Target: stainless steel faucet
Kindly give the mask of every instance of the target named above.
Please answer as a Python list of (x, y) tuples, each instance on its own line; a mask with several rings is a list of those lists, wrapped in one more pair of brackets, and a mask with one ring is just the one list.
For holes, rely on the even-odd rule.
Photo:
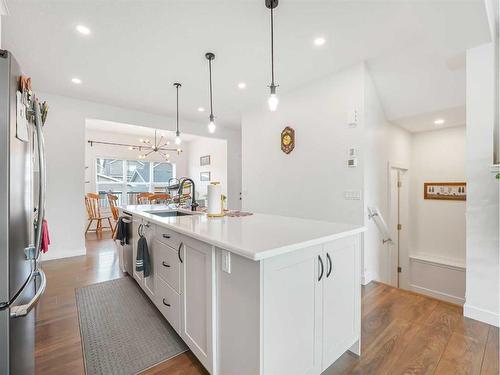
[(192, 211), (196, 211), (196, 210), (199, 205), (196, 201), (195, 194), (195, 184), (193, 180), (189, 178), (184, 178), (180, 180), (178, 193), (179, 199), (179, 203), (181, 198), (181, 197), (184, 186), (184, 185), (188, 180), (191, 184), (191, 193), (192, 197), (191, 204), (191, 209)]

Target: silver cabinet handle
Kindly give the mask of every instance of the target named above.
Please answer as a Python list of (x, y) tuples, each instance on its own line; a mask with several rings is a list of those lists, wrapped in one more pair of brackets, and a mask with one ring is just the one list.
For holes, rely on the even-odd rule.
[(162, 237), (166, 239), (168, 239), (172, 237), (168, 234), (162, 234)]
[(35, 117), (35, 124), (37, 143), (37, 147), (39, 162), (39, 180), (37, 216), (35, 239), (35, 247), (36, 259), (38, 260), (41, 252), (42, 228), (45, 215), (46, 178), (45, 149), (44, 138), (42, 128), (43, 123), (42, 122), (40, 106), (38, 101), (35, 97), (34, 103)]
[(145, 232), (144, 231), (145, 229), (143, 228), (148, 228), (150, 227), (150, 223), (149, 222), (145, 224), (139, 224), (138, 228), (137, 232), (138, 230), (138, 235), (141, 237), (143, 237)]
[(183, 242), (181, 242), (178, 249), (178, 257), (180, 262), (183, 263), (183, 259), (181, 257), (181, 251), (183, 244)]
[(130, 224), (133, 222), (127, 219), (123, 218), (122, 218), (122, 222), (126, 224)]
[(332, 261), (330, 256), (328, 252), (327, 254), (326, 254), (329, 266), (329, 268), (326, 275), (327, 279), (329, 277), (332, 271), (333, 265), (332, 266)]
[(35, 295), (29, 303), (22, 305), (14, 306), (10, 308), (10, 317), (15, 318), (22, 317), (28, 315), (32, 309), (36, 306), (45, 291), (47, 282), (46, 283), (46, 278), (45, 274), (42, 269), (38, 269), (34, 271), (28, 283), (29, 284), (35, 277), (39, 276), (41, 281), (38, 289)]
[(318, 277), (318, 281), (321, 281), (322, 278), (324, 273), (324, 265), (322, 259), (320, 255), (318, 255), (318, 259), (320, 267), (321, 270), (319, 275)]

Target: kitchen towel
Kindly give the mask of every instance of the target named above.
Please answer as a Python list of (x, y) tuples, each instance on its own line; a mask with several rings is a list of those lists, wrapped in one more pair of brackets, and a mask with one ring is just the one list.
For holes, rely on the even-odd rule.
[(148, 246), (146, 238), (144, 236), (140, 236), (137, 245), (136, 269), (139, 272), (143, 271), (144, 277), (149, 277), (150, 273), (150, 260)]
[(129, 240), (127, 237), (127, 229), (126, 225), (128, 225), (123, 221), (123, 217), (120, 217), (117, 224), (117, 228), (115, 234), (115, 240), (119, 240), (121, 245), (129, 244)]
[(42, 223), (42, 232), (41, 245), (41, 249), (42, 253), (44, 253), (48, 252), (50, 243), (50, 239), (49, 235), (48, 226), (47, 220), (44, 219)]

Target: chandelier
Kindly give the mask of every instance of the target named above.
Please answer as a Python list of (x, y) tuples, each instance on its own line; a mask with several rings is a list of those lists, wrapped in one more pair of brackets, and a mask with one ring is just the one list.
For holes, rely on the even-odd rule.
[(176, 152), (179, 156), (183, 149), (177, 148), (173, 148), (169, 147), (170, 142), (167, 138), (162, 135), (158, 136), (156, 128), (153, 141), (148, 138), (141, 138), (139, 141), (140, 145), (129, 144), (110, 142), (101, 141), (93, 140), (87, 140), (91, 147), (95, 144), (100, 144), (121, 147), (126, 147), (130, 150), (138, 150), (139, 154), (138, 159), (144, 159), (154, 153), (157, 153), (167, 160), (168, 162), (171, 155), (167, 152)]

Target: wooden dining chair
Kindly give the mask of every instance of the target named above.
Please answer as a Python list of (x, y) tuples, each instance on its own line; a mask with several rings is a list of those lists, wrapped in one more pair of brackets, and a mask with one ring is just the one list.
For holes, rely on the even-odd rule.
[(137, 204), (149, 204), (149, 197), (154, 194), (147, 192), (142, 192), (137, 195)]
[(108, 192), (107, 197), (107, 198), (112, 216), (114, 221), (114, 225), (112, 229), (112, 236), (114, 239), (114, 237), (116, 230), (119, 217), (119, 213), (117, 205), (118, 198), (119, 197)]
[[(111, 230), (113, 230), (112, 224), (109, 216), (102, 216), (100, 209), (100, 198), (99, 194), (91, 193), (87, 193), (85, 197), (85, 201), (88, 217), (89, 222), (87, 227), (85, 231), (85, 235), (90, 231), (95, 231), (99, 239), (102, 237), (102, 232), (103, 228), (108, 228)], [(107, 220), (109, 224), (109, 227), (103, 227), (102, 222), (103, 220)], [(93, 222), (96, 222), (96, 229), (90, 229)]]
[(163, 204), (167, 202), (170, 198), (170, 195), (165, 193), (160, 193), (162, 194), (151, 194), (148, 198), (150, 204), (158, 204), (162, 203)]

